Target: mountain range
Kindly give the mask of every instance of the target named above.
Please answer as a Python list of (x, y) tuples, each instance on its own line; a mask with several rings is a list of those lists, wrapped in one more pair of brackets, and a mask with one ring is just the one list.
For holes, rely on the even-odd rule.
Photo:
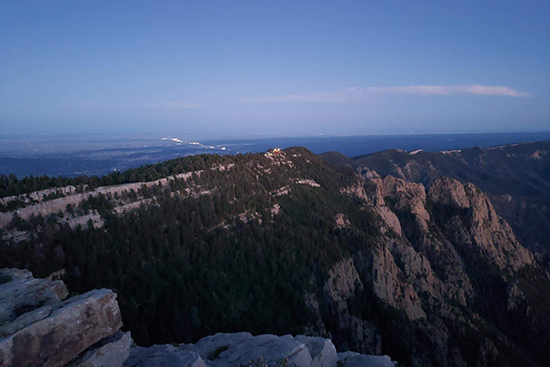
[(316, 155), (301, 147), (255, 154), (229, 156), (203, 155), (186, 157), (95, 178), (55, 179), (2, 177), (0, 181), (0, 236), (0, 267), (28, 268), (36, 276), (60, 273), (70, 292), (83, 293), (104, 286), (117, 292), (124, 325), (139, 345), (175, 342), (193, 342), (217, 332), (238, 332), (317, 335), (330, 338), (340, 353), (349, 350), (369, 354), (386, 354), (403, 365), (527, 365), (550, 364), (550, 274), (549, 269), (550, 239), (550, 142), (436, 152), (390, 150), (352, 158), (333, 152)]

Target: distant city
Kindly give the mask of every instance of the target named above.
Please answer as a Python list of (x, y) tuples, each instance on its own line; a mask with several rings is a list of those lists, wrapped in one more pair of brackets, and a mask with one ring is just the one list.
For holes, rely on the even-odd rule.
[(110, 172), (158, 162), (178, 157), (197, 154), (239, 154), (264, 152), (271, 148), (277, 147), (282, 149), (293, 146), (304, 146), (316, 154), (331, 151), (338, 151), (347, 156), (352, 157), (390, 149), (400, 149), (413, 152), (418, 150), (431, 151), (446, 151), (475, 146), (488, 147), (510, 144), (550, 140), (550, 131), (545, 132), (462, 134), (337, 136), (303, 137), (212, 139), (200, 140), (192, 137), (159, 135), (65, 135), (17, 136), (0, 136), (0, 174), (14, 174), (19, 177), (34, 175), (66, 176), (71, 177), (82, 175), (103, 175)]

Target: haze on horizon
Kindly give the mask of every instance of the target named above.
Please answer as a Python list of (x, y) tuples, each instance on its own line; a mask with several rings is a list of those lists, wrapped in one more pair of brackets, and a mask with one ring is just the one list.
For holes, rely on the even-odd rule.
[(0, 134), (160, 133), (211, 136), (290, 136), (328, 134), (345, 135), (467, 132), (550, 131), (550, 2), (545, 0), (460, 2), (418, 1), (367, 2), (363, 1), (205, 1), (187, 2), (105, 1), (83, 2), (61, 1), (0, 1)]

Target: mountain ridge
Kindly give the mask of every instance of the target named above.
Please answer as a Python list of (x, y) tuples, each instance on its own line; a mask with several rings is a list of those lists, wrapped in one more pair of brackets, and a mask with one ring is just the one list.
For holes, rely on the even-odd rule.
[(511, 224), (522, 243), (535, 251), (547, 254), (550, 248), (550, 231), (550, 142), (543, 141), (534, 143), (512, 144), (488, 148), (476, 147), (452, 151), (434, 152), (419, 151), (415, 154), (398, 150), (389, 150), (351, 158), (361, 166), (375, 171), (382, 176), (391, 175), (429, 186), (435, 178), (445, 176), (455, 178), (462, 182), (473, 183), (487, 193), (499, 213)]

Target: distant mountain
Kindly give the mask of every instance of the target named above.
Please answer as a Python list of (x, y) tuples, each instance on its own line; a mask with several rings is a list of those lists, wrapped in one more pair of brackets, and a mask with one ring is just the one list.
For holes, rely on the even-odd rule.
[[(93, 179), (83, 177), (54, 183), (60, 187), (30, 192), (28, 187), (44, 187), (48, 181), (6, 179), (3, 193), (20, 191), (26, 194), (2, 198), (0, 266), (29, 268), (37, 277), (61, 270), (70, 291), (80, 293), (103, 286), (117, 291), (124, 324), (138, 344), (194, 342), (215, 332), (288, 333), (330, 337), (339, 351), (351, 350), (371, 354), (385, 354), (405, 365), (527, 365), (550, 364), (550, 277), (544, 257), (523, 246), (512, 227), (494, 207), (491, 198), (508, 195), (506, 191), (485, 194), (483, 186), (497, 191), (499, 177), (511, 177), (513, 184), (504, 183), (500, 186), (522, 198), (545, 197), (547, 142), (529, 147), (502, 147), (503, 153), (475, 148), (466, 152), (424, 154), (390, 151), (355, 159), (361, 167), (335, 152), (321, 156), (345, 167), (332, 166), (302, 147), (261, 154), (226, 156), (191, 156)], [(445, 169), (466, 175), (459, 180), (439, 171)], [(497, 170), (498, 178), (493, 179), (488, 170)], [(506, 158), (518, 161), (507, 165)], [(525, 188), (517, 188), (523, 178)]]

